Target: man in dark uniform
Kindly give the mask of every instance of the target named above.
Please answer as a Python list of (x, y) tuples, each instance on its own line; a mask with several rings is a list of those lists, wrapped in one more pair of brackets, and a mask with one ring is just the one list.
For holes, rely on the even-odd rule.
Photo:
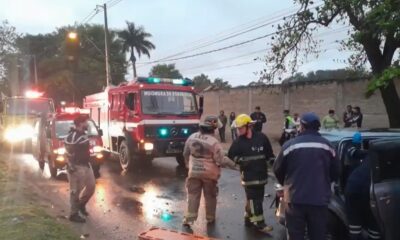
[(239, 137), (234, 141), (228, 152), (228, 157), (236, 162), (240, 167), (242, 184), (245, 190), (247, 200), (245, 210), (245, 225), (254, 227), (260, 231), (266, 233), (270, 232), (273, 230), (271, 226), (267, 226), (264, 220), (263, 211), (264, 188), (268, 178), (268, 162), (270, 158), (274, 157), (272, 148), (269, 140), (267, 136), (260, 132), (256, 132), (252, 130), (254, 122), (247, 114), (241, 114), (236, 118), (235, 123), (238, 130)]
[(331, 182), (338, 180), (339, 170), (339, 161), (337, 160), (335, 151), (329, 142), (318, 133), (321, 124), (317, 115), (313, 113), (306, 113), (301, 118), (300, 134), (295, 138), (290, 140), (283, 145), (282, 149), (275, 162), (273, 168), (276, 177), (279, 183), (284, 186), (284, 197), (286, 224), (289, 240), (305, 240), (306, 228), (310, 240), (320, 240), (325, 238), (328, 216), (328, 205), (331, 194)]
[(267, 119), (265, 114), (261, 112), (260, 106), (256, 106), (255, 108), (255, 112), (253, 112), (250, 116), (253, 121), (255, 121), (253, 129), (256, 132), (262, 132), (263, 124), (267, 122)]
[(85, 219), (80, 216), (79, 213), (85, 216), (89, 215), (86, 209), (86, 205), (94, 193), (95, 189), (95, 178), (90, 162), (90, 148), (88, 135), (86, 133), (88, 128), (87, 117), (83, 115), (79, 115), (74, 121), (75, 128), (71, 129), (69, 134), (65, 140), (65, 146), (67, 154), (68, 163), (67, 168), (68, 177), (70, 185), (70, 198), (71, 210), (69, 219), (70, 221), (84, 223)]
[(361, 133), (358, 132), (353, 135), (352, 143), (355, 145), (348, 150), (348, 156), (353, 170), (347, 180), (345, 189), (346, 211), (349, 223), (350, 240), (359, 240), (363, 239), (361, 235), (364, 226), (368, 231), (369, 239), (381, 239), (378, 225), (372, 213), (370, 205), (370, 195), (371, 169), (370, 162), (367, 156), (369, 151), (361, 148), (362, 140)]

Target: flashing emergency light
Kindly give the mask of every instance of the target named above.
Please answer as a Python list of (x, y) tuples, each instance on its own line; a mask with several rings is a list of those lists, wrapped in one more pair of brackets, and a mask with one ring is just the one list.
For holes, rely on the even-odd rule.
[(182, 132), (184, 135), (188, 135), (189, 133), (189, 129), (187, 128), (182, 128)]
[(158, 78), (154, 77), (150, 77), (146, 78), (144, 77), (140, 77), (136, 80), (141, 83), (156, 84), (160, 84), (160, 83), (177, 85), (188, 86), (192, 86), (194, 85), (193, 81), (187, 78), (179, 79)]
[(66, 107), (62, 109), (62, 112), (70, 114), (90, 114), (90, 110), (88, 109), (82, 109), (75, 107)]
[(25, 96), (28, 98), (38, 98), (43, 96), (43, 93), (31, 90), (29, 90), (25, 92)]
[(166, 128), (160, 128), (159, 131), (160, 136), (162, 137), (166, 137), (168, 134), (168, 129)]

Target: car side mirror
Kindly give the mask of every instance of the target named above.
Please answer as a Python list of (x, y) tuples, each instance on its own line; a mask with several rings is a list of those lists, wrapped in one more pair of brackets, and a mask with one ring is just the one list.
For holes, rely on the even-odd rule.
[(204, 107), (203, 109), (204, 105), (204, 96), (200, 96), (199, 99), (199, 113), (200, 117), (202, 115), (204, 110), (203, 111)]
[(98, 129), (98, 132), (100, 136), (103, 136), (103, 130), (102, 129)]

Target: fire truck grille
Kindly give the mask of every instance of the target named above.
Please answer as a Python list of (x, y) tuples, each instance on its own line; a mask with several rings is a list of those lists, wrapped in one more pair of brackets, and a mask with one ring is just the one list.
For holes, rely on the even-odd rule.
[(151, 126), (145, 126), (144, 130), (145, 136), (146, 138), (167, 139), (182, 138), (186, 138), (196, 131), (198, 131), (198, 125), (153, 125)]

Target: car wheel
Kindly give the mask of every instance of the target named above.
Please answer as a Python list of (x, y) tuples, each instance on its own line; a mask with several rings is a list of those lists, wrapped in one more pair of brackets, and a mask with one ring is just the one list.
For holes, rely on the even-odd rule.
[(348, 238), (347, 229), (346, 227), (334, 213), (330, 212), (329, 211), (328, 226), (328, 232), (326, 238), (328, 240), (347, 240)]
[(49, 155), (48, 160), (49, 158), (48, 166), (50, 174), (52, 178), (56, 178), (57, 176), (58, 169), (57, 168), (54, 164)]
[(123, 170), (127, 171), (132, 169), (134, 164), (130, 152), (128, 148), (127, 142), (125, 140), (121, 142), (119, 149), (119, 156), (120, 164)]
[(176, 156), (176, 160), (179, 166), (180, 167), (184, 168), (185, 166), (185, 161), (183, 155), (178, 155), (180, 156)]

